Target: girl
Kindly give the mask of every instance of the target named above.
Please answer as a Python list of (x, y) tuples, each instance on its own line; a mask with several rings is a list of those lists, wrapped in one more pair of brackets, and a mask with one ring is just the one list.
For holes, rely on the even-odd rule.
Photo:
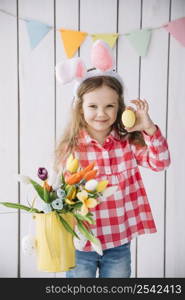
[(131, 129), (124, 127), (121, 120), (122, 113), (125, 109), (123, 94), (123, 84), (118, 74), (96, 69), (89, 72), (78, 82), (75, 94), (75, 100), (72, 111), (72, 118), (56, 150), (54, 169), (58, 172), (71, 152), (78, 158), (82, 168), (86, 167), (89, 163), (95, 161), (98, 169), (97, 180), (108, 180), (110, 186), (117, 185), (118, 188), (115, 194), (105, 199), (101, 199), (101, 203), (91, 210), (93, 213), (96, 224), (91, 226), (92, 231), (101, 242), (103, 251), (103, 256), (93, 251), (88, 240), (82, 249), (76, 251), (76, 263), (77, 267), (67, 272), (65, 277), (96, 277), (97, 269), (99, 272), (99, 277), (108, 278), (121, 278), (130, 277), (131, 271), (131, 262), (130, 243), (133, 238), (141, 234), (156, 232), (156, 228), (138, 166), (146, 167), (156, 171), (161, 171), (167, 168), (170, 163), (170, 157), (167, 142), (163, 136), (159, 128), (151, 119), (148, 112), (149, 108), (146, 100), (137, 99), (130, 101), (135, 105), (136, 123)]

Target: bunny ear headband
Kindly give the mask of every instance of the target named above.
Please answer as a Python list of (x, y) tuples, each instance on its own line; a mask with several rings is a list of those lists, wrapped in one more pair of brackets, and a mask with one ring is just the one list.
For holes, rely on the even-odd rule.
[(100, 76), (110, 76), (115, 78), (123, 85), (122, 79), (118, 73), (114, 69), (114, 58), (111, 49), (108, 44), (101, 40), (97, 40), (93, 45), (91, 51), (91, 60), (92, 66), (97, 68), (88, 72), (86, 67), (82, 59), (78, 57), (76, 58), (69, 59), (63, 62), (58, 63), (55, 68), (56, 72), (56, 78), (60, 83), (65, 84), (75, 80), (75, 86), (74, 93), (75, 97), (78, 88), (82, 82), (89, 78)]

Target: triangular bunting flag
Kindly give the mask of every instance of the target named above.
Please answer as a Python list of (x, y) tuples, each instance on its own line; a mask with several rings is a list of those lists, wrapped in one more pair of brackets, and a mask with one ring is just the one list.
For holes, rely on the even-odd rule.
[(91, 34), (91, 35), (93, 39), (93, 41), (99, 40), (99, 39), (104, 41), (104, 42), (108, 43), (111, 48), (113, 48), (117, 39), (119, 35), (120, 34), (114, 33), (116, 34)]
[(86, 38), (87, 34), (86, 32), (83, 32), (71, 30), (60, 29), (59, 31), (60, 31), (64, 46), (65, 51), (68, 58), (74, 57), (73, 56), (84, 40)]
[(184, 46), (185, 46), (185, 17), (183, 17), (176, 20), (172, 21), (167, 24), (163, 26), (174, 38)]
[(32, 49), (36, 47), (37, 45), (44, 37), (50, 30), (52, 27), (48, 25), (42, 23), (34, 20), (29, 20), (31, 21), (26, 21), (26, 24), (29, 37), (31, 46)]
[(151, 34), (151, 29), (143, 29), (139, 30), (133, 31), (132, 32), (125, 34), (126, 38), (128, 39), (139, 55), (140, 56), (146, 56), (150, 40)]

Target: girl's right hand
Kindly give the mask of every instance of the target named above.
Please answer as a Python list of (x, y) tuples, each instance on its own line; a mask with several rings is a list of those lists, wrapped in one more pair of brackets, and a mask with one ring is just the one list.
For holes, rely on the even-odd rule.
[(137, 109), (135, 111), (133, 107), (129, 106), (125, 109), (128, 109), (133, 110), (136, 116), (136, 121), (133, 127), (129, 128), (125, 127), (125, 128), (128, 132), (139, 131), (145, 131), (146, 133), (148, 132), (152, 134), (155, 132), (156, 128), (155, 124), (153, 122), (150, 117), (148, 112), (149, 110), (149, 106), (147, 101), (145, 100), (138, 99), (136, 100), (129, 100), (136, 105)]

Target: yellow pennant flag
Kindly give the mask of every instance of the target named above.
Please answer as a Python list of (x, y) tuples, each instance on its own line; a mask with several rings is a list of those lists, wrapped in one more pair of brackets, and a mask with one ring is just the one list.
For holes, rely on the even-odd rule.
[(86, 32), (83, 32), (71, 30), (60, 29), (61, 37), (63, 41), (65, 51), (68, 58), (74, 57), (73, 56), (80, 46), (84, 40), (86, 38), (87, 34)]
[(104, 42), (108, 43), (111, 48), (113, 48), (117, 39), (119, 35), (120, 34), (115, 33), (113, 34), (93, 34), (91, 35), (93, 39), (94, 43), (97, 39), (98, 41), (99, 39), (104, 41)]

